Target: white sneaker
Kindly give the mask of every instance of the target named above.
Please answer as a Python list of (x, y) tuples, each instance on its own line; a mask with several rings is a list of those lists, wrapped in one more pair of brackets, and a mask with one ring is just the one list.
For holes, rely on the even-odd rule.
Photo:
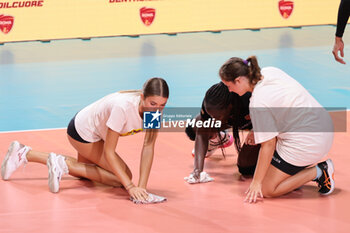
[[(226, 131), (220, 131), (221, 138), (221, 140), (219, 136), (217, 136), (214, 138), (209, 140), (207, 154), (206, 152), (205, 158), (207, 158), (214, 154), (215, 151), (220, 148), (225, 148), (231, 146), (233, 143), (233, 137)], [(192, 156), (195, 157), (195, 149), (193, 149), (192, 152)]]
[(68, 171), (69, 173), (68, 167), (65, 161), (65, 157), (61, 155), (57, 155), (54, 153), (50, 153), (47, 161), (48, 171), (48, 182), (49, 188), (51, 192), (56, 193), (59, 191), (59, 184), (63, 174), (68, 174)]
[(29, 147), (21, 144), (17, 141), (13, 141), (10, 145), (7, 153), (2, 163), (1, 170), (1, 175), (3, 180), (8, 180), (14, 171), (18, 169), (22, 164), (24, 164), (28, 163), (28, 161), (26, 157), (26, 154), (32, 149)]

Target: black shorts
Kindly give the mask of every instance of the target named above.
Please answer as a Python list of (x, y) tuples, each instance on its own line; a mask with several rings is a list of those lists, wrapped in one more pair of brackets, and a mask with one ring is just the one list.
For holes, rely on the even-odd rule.
[(75, 115), (72, 120), (70, 122), (67, 128), (67, 134), (74, 139), (82, 143), (92, 143), (87, 141), (82, 138), (81, 137), (76, 130), (75, 123)]
[(285, 161), (281, 158), (277, 152), (276, 150), (275, 152), (272, 159), (271, 164), (278, 169), (285, 173), (290, 175), (294, 175), (307, 167), (309, 166), (303, 166), (301, 167), (293, 165)]

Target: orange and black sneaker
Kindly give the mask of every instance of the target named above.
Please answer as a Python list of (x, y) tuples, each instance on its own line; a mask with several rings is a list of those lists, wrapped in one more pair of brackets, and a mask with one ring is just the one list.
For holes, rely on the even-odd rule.
[(334, 190), (334, 185), (335, 187), (334, 180), (334, 167), (333, 163), (331, 159), (329, 159), (325, 161), (317, 164), (317, 166), (321, 169), (322, 173), (322, 175), (315, 181), (317, 182), (320, 189), (319, 190), (320, 194), (324, 195), (328, 195), (332, 193)]

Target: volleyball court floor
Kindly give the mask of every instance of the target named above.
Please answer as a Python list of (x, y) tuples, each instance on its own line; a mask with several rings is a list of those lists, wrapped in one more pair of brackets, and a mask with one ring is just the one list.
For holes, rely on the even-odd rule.
[[(6, 44), (0, 47), (0, 70), (1, 74), (0, 97), (0, 156), (1, 162), (11, 141), (17, 140), (37, 150), (75, 156), (75, 152), (66, 139), (65, 128), (71, 117), (83, 107), (95, 100), (114, 91), (139, 88), (148, 77), (159, 76), (165, 78), (170, 86), (169, 107), (199, 107), (207, 88), (219, 81), (217, 73), (221, 64), (231, 56), (247, 57), (256, 54), (262, 66), (278, 66), (302, 83), (324, 107), (349, 108), (350, 98), (350, 50), (346, 48), (345, 53), (349, 64), (345, 66), (335, 63), (330, 52), (335, 28), (330, 26), (315, 27), (266, 29), (259, 31), (240, 30), (215, 33), (211, 32), (168, 35), (142, 36), (138, 38), (121, 37), (93, 39), (89, 41), (73, 40), (53, 41), (49, 43), (34, 42)], [(280, 198), (264, 199), (255, 204), (243, 203), (250, 180), (241, 180), (236, 165), (237, 156), (232, 146), (226, 149), (226, 160), (218, 152), (206, 160), (205, 169), (216, 181), (210, 183), (190, 185), (182, 179), (193, 170), (193, 159), (191, 155), (193, 144), (183, 132), (160, 133), (157, 141), (154, 161), (148, 185), (149, 192), (168, 197), (167, 202), (153, 205), (136, 205), (129, 201), (125, 190), (67, 176), (63, 177), (58, 195), (48, 191), (46, 166), (31, 163), (15, 172), (9, 181), (0, 181), (0, 232), (202, 232), (350, 232), (349, 216), (350, 196), (349, 179), (349, 125), (345, 131), (336, 132), (333, 146), (328, 156), (334, 161), (336, 189), (331, 196), (319, 196), (315, 183), (311, 182)], [(133, 172), (133, 181), (137, 182), (140, 153), (144, 133), (121, 138), (117, 150)], [(335, 118), (335, 123), (346, 124), (345, 119)], [(350, 44), (350, 37), (346, 33), (345, 44)]]

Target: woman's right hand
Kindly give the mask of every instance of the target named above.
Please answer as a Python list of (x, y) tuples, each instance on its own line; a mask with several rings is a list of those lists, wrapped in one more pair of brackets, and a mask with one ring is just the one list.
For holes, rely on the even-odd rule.
[(140, 201), (146, 201), (148, 197), (148, 194), (146, 190), (142, 188), (135, 186), (131, 188), (128, 191), (129, 195), (135, 200)]
[[(343, 61), (344, 53), (344, 43), (341, 37), (335, 37), (335, 41), (332, 53), (333, 53), (335, 60), (340, 63), (345, 64), (346, 64), (344, 60)], [(339, 53), (340, 51), (340, 56), (342, 57), (339, 57)]]
[(255, 143), (254, 132), (251, 130), (248, 134), (245, 141), (245, 144), (250, 145), (256, 145)]

